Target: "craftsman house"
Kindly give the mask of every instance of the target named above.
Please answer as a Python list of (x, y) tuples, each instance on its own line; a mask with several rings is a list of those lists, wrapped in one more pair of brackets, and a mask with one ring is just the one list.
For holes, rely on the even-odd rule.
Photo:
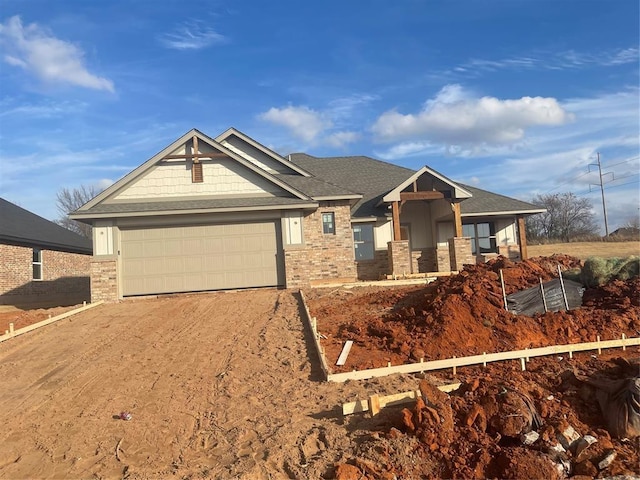
[(213, 139), (196, 130), (190, 131), (77, 210), (71, 218), (94, 225), (94, 256), (92, 260), (92, 300), (116, 300), (125, 296), (269, 286), (293, 288), (321, 282), (377, 279), (384, 275), (457, 270), (465, 263), (476, 263), (499, 253), (514, 258), (526, 256), (524, 217), (542, 211), (531, 204), (456, 183), (428, 167), (415, 171), (365, 157), (318, 158), (304, 154), (293, 154), (285, 158), (233, 128)]
[(91, 241), (1, 198), (0, 199), (0, 259), (2, 266), (0, 273), (0, 304), (31, 308), (73, 305), (90, 300), (90, 264), (92, 252)]

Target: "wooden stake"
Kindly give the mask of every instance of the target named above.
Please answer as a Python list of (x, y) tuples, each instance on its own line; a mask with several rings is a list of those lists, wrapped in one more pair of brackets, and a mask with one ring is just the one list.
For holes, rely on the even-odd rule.
[(336, 363), (337, 366), (341, 366), (345, 364), (349, 353), (351, 348), (353, 344), (353, 341), (349, 340), (347, 341), (346, 341), (344, 345), (341, 353)]
[(572, 359), (573, 357), (573, 353), (570, 347), (568, 352), (569, 354), (569, 358)]
[(380, 411), (380, 403), (378, 394), (375, 394), (369, 397), (368, 406), (372, 417), (377, 415)]
[(521, 370), (524, 371), (526, 370), (526, 367), (525, 358), (520, 358), (521, 366)]
[(558, 270), (560, 283), (564, 301), (567, 312), (569, 309), (569, 307), (567, 298), (561, 270), (560, 265), (557, 266)]
[(599, 355), (603, 352), (602, 351), (600, 347), (600, 335), (597, 335), (597, 342), (598, 346), (597, 350)]
[(501, 268), (500, 271), (500, 278), (502, 291), (504, 304), (504, 307), (506, 311), (510, 311), (508, 309), (507, 299), (504, 282), (503, 274), (503, 270)]
[(622, 350), (624, 351), (626, 350), (625, 339), (626, 341), (626, 336), (623, 332), (622, 334)]
[(14, 333), (14, 325), (13, 323), (9, 323), (9, 332), (12, 336)]
[[(453, 368), (453, 375), (455, 376), (457, 373), (457, 367), (454, 363)], [(451, 357), (455, 360), (456, 358), (456, 356)]]
[(539, 277), (540, 287), (541, 296), (543, 301), (543, 304), (545, 313), (548, 312), (545, 295), (544, 292), (543, 282), (541, 277)]
[(486, 358), (486, 352), (483, 352), (483, 367), (486, 367), (487, 363)]

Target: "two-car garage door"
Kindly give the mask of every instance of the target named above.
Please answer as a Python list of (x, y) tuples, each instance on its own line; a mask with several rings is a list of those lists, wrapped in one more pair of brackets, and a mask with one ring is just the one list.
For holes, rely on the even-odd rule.
[(137, 295), (270, 286), (283, 285), (282, 249), (280, 239), (280, 226), (278, 221), (267, 222), (189, 226), (171, 226), (159, 228), (121, 229), (121, 247), (123, 295)]

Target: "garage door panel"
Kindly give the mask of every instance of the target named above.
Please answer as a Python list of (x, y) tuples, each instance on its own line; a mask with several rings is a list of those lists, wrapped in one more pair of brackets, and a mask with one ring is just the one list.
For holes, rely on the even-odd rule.
[(154, 228), (135, 230), (122, 229), (123, 295), (130, 295), (269, 286), (277, 286), (283, 270), (282, 255), (277, 255), (280, 231), (278, 221), (256, 223)]

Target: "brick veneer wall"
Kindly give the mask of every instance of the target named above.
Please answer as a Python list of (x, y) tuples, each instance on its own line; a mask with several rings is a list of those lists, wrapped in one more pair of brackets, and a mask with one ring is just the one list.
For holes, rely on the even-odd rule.
[[(346, 200), (341, 202), (322, 202), (317, 210), (303, 217), (304, 246), (285, 246), (285, 258), (286, 284), (287, 288), (295, 288), (308, 285), (312, 282), (324, 280), (337, 279), (352, 281), (356, 280), (356, 266), (354, 256), (353, 235), (351, 227), (350, 205)], [(334, 212), (335, 221), (335, 234), (324, 234), (322, 226), (322, 213)]]
[(93, 257), (91, 260), (91, 302), (101, 301), (110, 302), (115, 302), (119, 300), (118, 294), (117, 271), (117, 260), (111, 256)]
[(388, 242), (388, 248), (389, 268), (391, 275), (402, 275), (411, 273), (411, 257), (409, 249), (409, 240), (400, 240), (398, 241), (392, 241)]
[(432, 247), (411, 251), (412, 263), (412, 273), (424, 273), (437, 271), (436, 249)]
[(386, 275), (390, 273), (389, 267), (388, 252), (387, 250), (374, 250), (374, 259), (370, 260), (356, 262), (357, 276), (358, 280), (378, 280), (386, 277)]
[(0, 249), (0, 258), (2, 262), (2, 269), (0, 273), (0, 304), (22, 305), (32, 307), (47, 307), (73, 305), (90, 300), (90, 255), (72, 253), (49, 250), (42, 250), (42, 280), (33, 280), (32, 262), (33, 258), (33, 248), (1, 244)]
[(436, 249), (437, 272), (447, 272), (452, 270), (451, 260), (450, 255), (448, 243), (446, 246), (442, 245), (437, 245)]
[(451, 265), (452, 269), (462, 270), (464, 264), (475, 264), (476, 262), (475, 256), (472, 255), (471, 250), (471, 239), (468, 237), (453, 237), (448, 240), (449, 246)]

